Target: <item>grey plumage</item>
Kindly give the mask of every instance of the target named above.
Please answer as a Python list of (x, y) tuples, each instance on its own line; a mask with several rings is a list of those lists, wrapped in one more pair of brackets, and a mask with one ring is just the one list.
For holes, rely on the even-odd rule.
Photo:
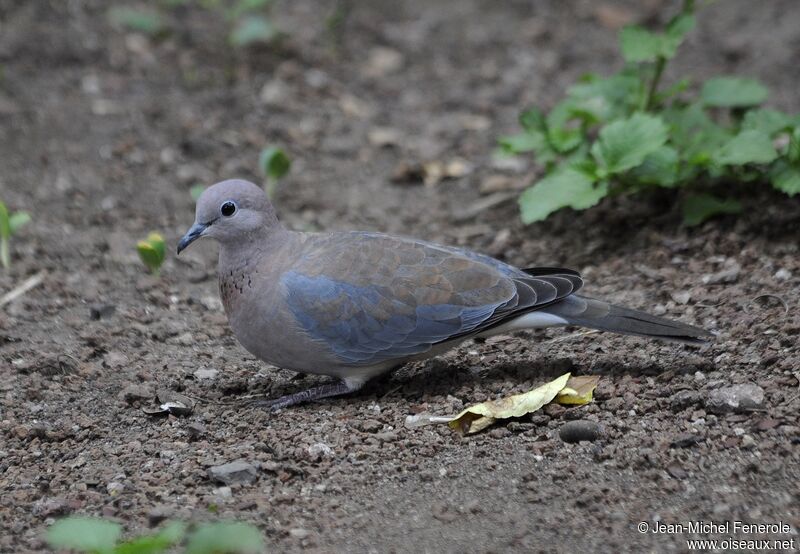
[(328, 385), (269, 402), (273, 408), (356, 390), (372, 377), (410, 361), (435, 355), (468, 338), (523, 328), (574, 325), (658, 339), (700, 343), (712, 336), (703, 329), (577, 295), (584, 282), (577, 272), (558, 268), (521, 269), (472, 251), (417, 240), (374, 233), (356, 232), (311, 234), (288, 231), (279, 222), (262, 189), (246, 181), (231, 180), (209, 187), (198, 200), (195, 223), (179, 244), (179, 252), (199, 237), (208, 236), (220, 242), (219, 270), (220, 294), (235, 335), (250, 352), (274, 365), (298, 371), (330, 375), (341, 380), (340, 384)]

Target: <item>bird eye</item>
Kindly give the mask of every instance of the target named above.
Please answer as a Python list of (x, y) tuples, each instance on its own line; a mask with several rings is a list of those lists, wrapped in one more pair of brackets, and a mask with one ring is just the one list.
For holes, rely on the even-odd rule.
[(225, 201), (221, 206), (220, 210), (222, 215), (226, 217), (232, 216), (236, 211), (236, 206), (234, 202), (230, 201)]

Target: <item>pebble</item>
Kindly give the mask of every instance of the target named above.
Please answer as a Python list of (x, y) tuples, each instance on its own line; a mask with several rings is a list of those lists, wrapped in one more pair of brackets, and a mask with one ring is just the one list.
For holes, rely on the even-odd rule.
[(705, 402), (706, 409), (715, 413), (742, 412), (746, 412), (763, 408), (765, 399), (764, 390), (759, 386), (752, 384), (739, 384), (710, 391)]
[(191, 438), (198, 438), (206, 434), (207, 430), (204, 424), (195, 421), (187, 424), (186, 429), (187, 432)]
[(381, 430), (384, 426), (379, 421), (372, 419), (366, 419), (359, 424), (359, 429), (364, 432), (371, 433), (375, 433)]
[(152, 388), (146, 385), (130, 384), (124, 388), (120, 394), (120, 397), (129, 404), (133, 404), (137, 402), (151, 400), (154, 396)]
[(228, 485), (238, 483), (243, 483), (248, 484), (254, 482), (257, 478), (257, 470), (254, 466), (243, 460), (239, 460), (225, 464), (208, 468), (208, 477), (214, 481)]
[(582, 441), (594, 441), (600, 437), (602, 433), (602, 427), (597, 422), (586, 420), (569, 421), (560, 427), (559, 431), (559, 436), (564, 442), (571, 443), (576, 443)]
[(317, 461), (328, 458), (333, 458), (335, 454), (331, 447), (324, 443), (321, 442), (310, 445), (307, 449), (307, 453), (309, 457), (313, 460)]
[(217, 369), (206, 368), (196, 370), (193, 374), (195, 378), (199, 380), (210, 379), (215, 379), (219, 372)]
[(116, 309), (116, 305), (110, 304), (98, 303), (90, 306), (89, 314), (90, 320), (98, 320), (107, 318), (111, 316), (115, 313)]
[(310, 533), (308, 530), (301, 528), (293, 528), (289, 530), (289, 535), (294, 538), (299, 539), (304, 539), (308, 537)]

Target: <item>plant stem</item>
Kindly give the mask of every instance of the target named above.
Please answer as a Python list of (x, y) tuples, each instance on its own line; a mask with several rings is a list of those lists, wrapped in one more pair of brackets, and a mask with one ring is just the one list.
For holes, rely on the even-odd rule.
[(5, 238), (0, 238), (0, 262), (5, 269), (10, 269), (10, 259), (9, 244), (9, 240)]
[(644, 106), (645, 111), (652, 109), (655, 96), (657, 92), (659, 83), (666, 65), (666, 58), (662, 56), (659, 56), (656, 62), (654, 74), (647, 95)]

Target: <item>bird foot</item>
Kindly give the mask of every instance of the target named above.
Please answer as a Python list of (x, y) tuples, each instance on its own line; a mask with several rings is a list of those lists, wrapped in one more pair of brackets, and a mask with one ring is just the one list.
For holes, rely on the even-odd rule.
[(258, 400), (252, 403), (252, 405), (274, 412), (297, 404), (345, 394), (356, 391), (362, 387), (363, 383), (350, 383), (343, 381), (332, 383), (328, 383), (274, 399)]

